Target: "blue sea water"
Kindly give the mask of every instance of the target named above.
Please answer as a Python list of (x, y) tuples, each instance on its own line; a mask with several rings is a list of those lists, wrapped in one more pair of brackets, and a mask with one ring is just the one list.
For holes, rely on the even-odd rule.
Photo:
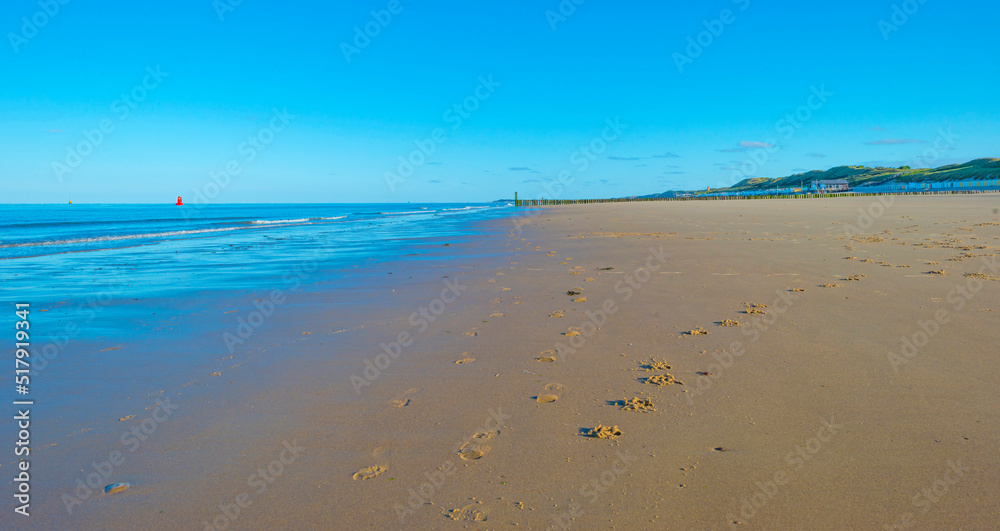
[(257, 280), (278, 277), (307, 260), (325, 270), (371, 259), (420, 254), (418, 249), (432, 240), (471, 234), (473, 222), (511, 214), (509, 203), (485, 204), (236, 204), (181, 206), (169, 205), (0, 205), (0, 284), (8, 301), (24, 299), (40, 304), (114, 290), (120, 296), (173, 296), (188, 290), (236, 289), (253, 287)]
[[(160, 461), (167, 452), (179, 463), (174, 440), (188, 440), (216, 422), (227, 422), (250, 404), (258, 406), (244, 422), (269, 406), (258, 395), (293, 365), (338, 374), (329, 367), (348, 367), (356, 356), (379, 348), (382, 337), (335, 333), (401, 319), (416, 309), (411, 298), (440, 292), (444, 277), (461, 277), (473, 257), (505, 253), (506, 246), (493, 244), (505, 225), (483, 223), (515, 215), (515, 209), (504, 203), (487, 204), (248, 204), (195, 207), (167, 205), (0, 205), (0, 308), (0, 327), (10, 331), (6, 343), (13, 346), (17, 303), (30, 303), (30, 392), (15, 390), (13, 369), (0, 375), (0, 387), (8, 398), (32, 400), (32, 442), (47, 451), (32, 468), (35, 509), (43, 518), (40, 528), (73, 528), (80, 513), (65, 514), (62, 493), (72, 493), (77, 481), (114, 450), (124, 453), (128, 462), (104, 483), (127, 482), (155, 489), (176, 476), (178, 466)], [(137, 450), (124, 445), (125, 430), (146, 425), (150, 405), (170, 398), (180, 410)], [(1, 433), (16, 433), (12, 415), (0, 419)], [(17, 466), (13, 454), (0, 462), (4, 470)], [(257, 429), (240, 423), (245, 437), (254, 437)], [(98, 519), (100, 504), (91, 504), (88, 513)], [(241, 335), (246, 322), (253, 324), (251, 335)], [(195, 478), (199, 472), (194, 465), (184, 472)], [(281, 300), (267, 298), (278, 290)]]

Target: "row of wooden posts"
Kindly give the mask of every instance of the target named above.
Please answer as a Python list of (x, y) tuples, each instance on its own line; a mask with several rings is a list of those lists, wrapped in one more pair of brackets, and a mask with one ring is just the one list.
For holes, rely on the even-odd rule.
[(940, 191), (895, 192), (863, 193), (856, 192), (826, 193), (786, 194), (743, 196), (701, 196), (679, 197), (631, 198), (587, 199), (519, 199), (515, 192), (515, 206), (537, 206), (606, 203), (640, 202), (655, 201), (694, 201), (717, 200), (745, 200), (768, 199), (797, 199), (843, 197), (855, 197), (911, 195), (966, 194), (996, 193), (997, 190), (944, 190)]

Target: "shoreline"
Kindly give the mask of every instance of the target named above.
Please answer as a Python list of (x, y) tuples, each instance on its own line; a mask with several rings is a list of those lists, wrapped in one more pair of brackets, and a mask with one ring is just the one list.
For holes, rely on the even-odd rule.
[[(490, 221), (484, 237), (462, 244), (450, 268), (431, 265), (396, 299), (371, 298), (368, 312), (344, 307), (363, 328), (339, 333), (322, 289), (274, 321), (279, 328), (257, 352), (281, 369), (231, 391), (223, 386), (168, 421), (123, 470), (137, 485), (122, 495), (96, 497), (72, 522), (82, 528), (125, 528), (137, 521), (163, 527), (268, 528), (278, 526), (489, 528), (518, 524), (533, 528), (613, 525), (643, 528), (842, 527), (874, 528), (907, 522), (930, 527), (988, 528), (993, 523), (1000, 477), (991, 466), (1000, 435), (994, 406), (1000, 371), (991, 361), (1000, 282), (974, 276), (1000, 252), (1000, 225), (993, 197), (900, 197), (859, 234), (848, 231), (872, 200), (603, 204), (545, 208), (534, 215)], [(598, 439), (583, 435), (599, 425), (619, 428), (620, 438)], [(912, 356), (901, 351), (903, 336), (924, 344)], [(444, 297), (449, 278), (463, 286), (450, 304)], [(955, 480), (941, 496), (937, 481)], [(893, 365), (890, 353), (907, 360)]]
[(675, 201), (711, 201), (797, 199), (821, 199), (867, 197), (898, 196), (971, 195), (1000, 193), (1000, 188), (993, 188), (984, 189), (899, 192), (880, 192), (792, 193), (739, 195), (730, 195), (720, 196), (712, 195), (677, 197), (635, 197), (596, 199), (515, 199), (515, 206), (523, 207), (542, 206), (554, 206), (588, 204)]

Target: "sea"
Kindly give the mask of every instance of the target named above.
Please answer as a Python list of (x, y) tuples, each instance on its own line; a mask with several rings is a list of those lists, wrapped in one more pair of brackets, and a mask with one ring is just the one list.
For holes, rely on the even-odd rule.
[(42, 304), (64, 299), (93, 297), (109, 290), (110, 285), (120, 297), (167, 297), (193, 291), (248, 288), (259, 284), (261, 280), (283, 276), (307, 260), (314, 268), (331, 270), (372, 259), (420, 255), (420, 248), (446, 238), (473, 235), (475, 222), (511, 215), (511, 202), (480, 204), (233, 204), (184, 206), (139, 204), (0, 205), (0, 286), (7, 301), (22, 300)]

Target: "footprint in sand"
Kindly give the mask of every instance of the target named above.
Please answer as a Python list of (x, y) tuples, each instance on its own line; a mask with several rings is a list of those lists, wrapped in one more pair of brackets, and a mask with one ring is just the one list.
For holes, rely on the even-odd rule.
[(122, 422), (135, 418), (136, 415), (130, 415), (119, 419), (120, 421), (121, 422)]
[(383, 473), (387, 470), (387, 467), (376, 465), (370, 467), (364, 468), (360, 470), (353, 475), (353, 479), (358, 480), (364, 480), (371, 479)]
[(564, 317), (564, 314), (562, 310), (560, 310), (552, 313), (549, 317), (554, 318), (559, 318)]
[(580, 298), (573, 299), (573, 302), (581, 303), (582, 302), (586, 302), (588, 298), (584, 297), (578, 297)]
[(617, 439), (623, 435), (622, 431), (617, 426), (609, 427), (599, 425), (595, 427), (583, 430), (583, 435), (594, 438), (603, 439)]
[(456, 364), (465, 364), (473, 362), (477, 360), (473, 357), (471, 357), (472, 352), (464, 352), (463, 354), (464, 358), (455, 361)]
[(827, 288), (834, 288), (839, 287), (839, 285), (834, 283), (830, 283), (826, 284), (821, 284), (820, 287)]
[(543, 403), (550, 403), (554, 402), (558, 400), (558, 396), (550, 394), (546, 394), (544, 395), (540, 395), (535, 398), (536, 402)]
[(585, 282), (595, 281), (595, 279), (593, 278), (587, 278), (586, 277)]
[(497, 436), (500, 432), (497, 430), (491, 430), (489, 431), (481, 432), (474, 434), (473, 438), (482, 440), (486, 440), (491, 439)]
[(460, 458), (464, 460), (478, 460), (485, 456), (485, 455), (489, 450), (489, 446), (470, 442), (463, 444), (458, 453)]
[(634, 411), (641, 412), (656, 411), (656, 410), (650, 399), (631, 398), (633, 399), (616, 401), (616, 405), (619, 405), (621, 410), (626, 411)]
[(551, 384), (547, 384), (544, 388), (546, 390), (561, 390), (563, 389), (563, 385), (558, 383), (549, 383)]
[(470, 498), (475, 502), (463, 507), (445, 511), (444, 516), (455, 521), (487, 521), (487, 515), (477, 506), (482, 504), (483, 502)]
[(708, 335), (709, 331), (702, 329), (694, 329), (696, 330), (691, 330), (684, 332), (682, 332), (681, 336), (685, 336)]
[(402, 398), (398, 399), (396, 399), (392, 400), (392, 403), (395, 407), (400, 408), (407, 406), (410, 402), (410, 399)]
[(556, 362), (555, 354), (557, 353), (553, 350), (547, 350), (542, 352), (540, 357), (534, 358), (540, 362)]
[(660, 386), (672, 385), (673, 384), (683, 385), (683, 382), (679, 381), (673, 376), (667, 373), (663, 375), (658, 375), (642, 379), (643, 383), (655, 385)]
[(727, 320), (716, 322), (717, 326), (731, 327), (734, 326), (738, 327), (742, 326), (739, 322), (734, 320), (729, 319), (725, 319)]
[(644, 363), (640, 363), (639, 369), (646, 371), (662, 371), (669, 370), (672, 368), (667, 362), (658, 360), (652, 357), (649, 362)]
[(794, 288), (787, 291), (794, 292), (803, 292), (806, 290), (803, 288)]

